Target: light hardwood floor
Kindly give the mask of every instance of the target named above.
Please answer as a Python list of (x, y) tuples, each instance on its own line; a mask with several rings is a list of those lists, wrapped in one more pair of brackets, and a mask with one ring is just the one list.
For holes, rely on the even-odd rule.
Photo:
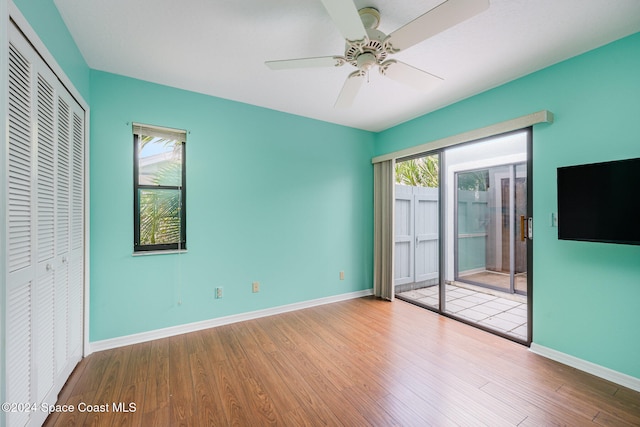
[[(370, 298), (361, 298), (273, 316), (92, 354), (79, 364), (59, 396), (59, 404), (108, 404), (109, 412), (52, 413), (45, 425), (148, 426), (248, 426), (271, 425), (294, 426), (316, 425), (373, 426), (461, 426), (640, 425), (640, 393), (628, 389), (533, 354), (525, 347), (401, 301), (388, 302)], [(126, 413), (113, 411), (113, 402), (134, 403), (137, 411)]]

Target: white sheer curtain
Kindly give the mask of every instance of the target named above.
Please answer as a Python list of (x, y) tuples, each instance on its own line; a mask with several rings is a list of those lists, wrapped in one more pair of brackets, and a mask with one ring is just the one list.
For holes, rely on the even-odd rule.
[(393, 301), (394, 297), (393, 274), (393, 233), (394, 221), (393, 217), (394, 195), (394, 167), (395, 163), (393, 159), (374, 164), (374, 284), (373, 291), (375, 296)]

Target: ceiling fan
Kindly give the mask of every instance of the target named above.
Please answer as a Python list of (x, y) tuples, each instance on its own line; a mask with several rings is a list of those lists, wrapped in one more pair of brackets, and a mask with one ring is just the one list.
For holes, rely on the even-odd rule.
[(348, 63), (357, 68), (347, 78), (334, 106), (338, 108), (348, 108), (353, 102), (362, 84), (373, 67), (377, 66), (381, 74), (394, 80), (419, 90), (429, 90), (441, 81), (441, 78), (402, 62), (387, 57), (406, 49), (422, 41), (478, 14), (489, 7), (489, 0), (447, 0), (434, 8), (388, 35), (377, 30), (381, 15), (376, 8), (368, 7), (358, 10), (353, 2), (348, 0), (321, 0), (326, 9), (346, 41), (344, 56), (331, 56), (269, 61), (265, 62), (268, 67), (275, 70), (317, 67), (338, 67)]

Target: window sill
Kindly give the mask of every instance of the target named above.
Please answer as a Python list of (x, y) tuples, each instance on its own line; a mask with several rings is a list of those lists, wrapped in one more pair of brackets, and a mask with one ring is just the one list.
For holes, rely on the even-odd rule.
[(176, 254), (180, 254), (189, 252), (185, 249), (183, 250), (169, 250), (149, 251), (145, 251), (135, 252), (131, 255), (135, 257), (140, 256), (157, 255)]

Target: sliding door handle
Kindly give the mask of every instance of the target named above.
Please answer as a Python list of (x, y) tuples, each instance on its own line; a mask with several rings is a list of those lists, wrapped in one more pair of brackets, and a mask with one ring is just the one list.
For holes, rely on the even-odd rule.
[(527, 238), (531, 240), (533, 239), (533, 217), (526, 218), (523, 214), (520, 217), (520, 242), (524, 242)]

